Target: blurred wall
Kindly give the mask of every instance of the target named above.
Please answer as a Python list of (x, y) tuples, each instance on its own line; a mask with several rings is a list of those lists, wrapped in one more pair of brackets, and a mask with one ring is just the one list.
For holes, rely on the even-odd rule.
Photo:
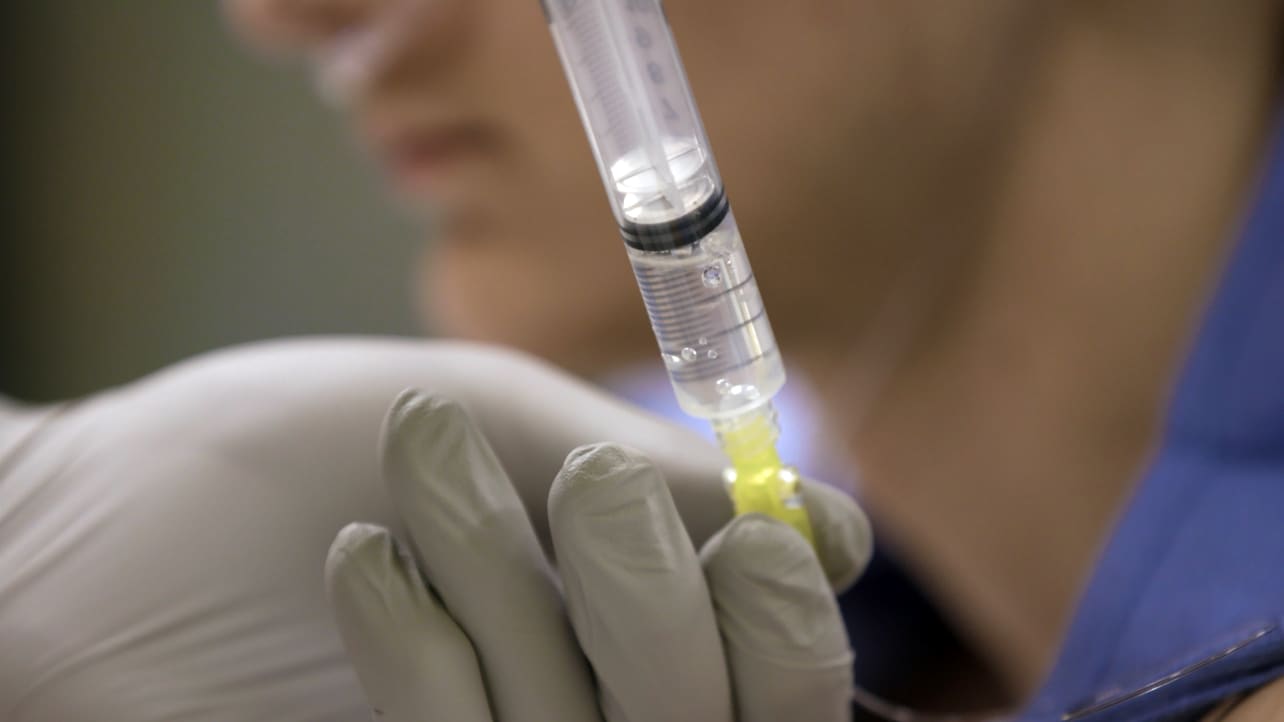
[(421, 235), (382, 198), (374, 174), (365, 168), (341, 121), (317, 100), (303, 71), (264, 63), (237, 45), (221, 18), (218, 2), (64, 0), (53, 3), (17, 2), (0, 11), (7, 50), (4, 160), (5, 196), (0, 253), (0, 393), (36, 400), (70, 396), (130, 379), (193, 353), (237, 342), (289, 334), (333, 332), (414, 333), (409, 285)]

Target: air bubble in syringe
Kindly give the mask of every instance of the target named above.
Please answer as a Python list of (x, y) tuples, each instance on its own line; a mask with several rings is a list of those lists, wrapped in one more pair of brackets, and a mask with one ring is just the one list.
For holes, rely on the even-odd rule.
[(722, 274), (721, 269), (717, 266), (710, 266), (705, 268), (702, 274), (702, 281), (705, 286), (711, 288), (716, 288), (720, 286), (722, 281)]
[(698, 357), (698, 353), (694, 348), (688, 347), (684, 347), (681, 351), (681, 359), (687, 361), (695, 361)]
[(721, 395), (725, 397), (738, 397), (753, 400), (759, 398), (761, 394), (757, 386), (750, 384), (733, 384), (724, 378), (718, 379), (715, 383), (715, 390)]

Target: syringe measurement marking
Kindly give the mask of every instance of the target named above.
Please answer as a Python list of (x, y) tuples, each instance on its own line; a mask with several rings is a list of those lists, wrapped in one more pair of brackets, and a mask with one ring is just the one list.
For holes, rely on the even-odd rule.
[[(595, 91), (585, 98), (599, 107), (604, 123), (603, 129), (620, 144), (639, 145), (636, 139), (619, 137), (615, 131), (630, 127), (624, 120), (630, 109), (626, 96), (612, 81), (616, 75), (605, 71), (609, 67), (618, 66), (620, 60), (611, 53), (607, 36), (603, 24), (593, 22), (588, 12), (572, 14), (567, 22), (574, 34), (580, 38), (583, 51), (580, 57), (574, 59), (577, 64), (587, 68)], [(633, 25), (634, 45), (646, 50), (654, 45), (652, 36), (643, 25)], [(680, 119), (669, 98), (661, 94), (658, 98), (662, 118), (670, 124)], [(660, 66), (652, 59), (646, 65), (646, 76), (656, 88), (665, 84)], [(646, 3), (639, 3), (637, 7), (631, 8), (632, 13), (650, 13)], [(640, 199), (626, 208), (631, 210), (654, 199)], [(661, 171), (653, 165), (639, 169), (638, 174), (650, 169), (657, 172)], [(684, 152), (699, 152), (695, 147)], [(667, 159), (670, 164), (680, 156)], [(597, 7), (598, 12), (605, 12), (601, 7)]]
[(594, 88), (593, 97), (602, 99), (597, 105), (602, 111), (607, 130), (624, 127), (622, 115), (627, 111), (627, 100), (613, 82), (614, 76), (607, 70), (618, 62), (606, 46), (606, 37), (601, 24), (595, 23), (586, 13), (573, 15), (568, 22), (573, 33), (581, 39), (582, 57), (576, 62), (589, 70), (589, 76)]

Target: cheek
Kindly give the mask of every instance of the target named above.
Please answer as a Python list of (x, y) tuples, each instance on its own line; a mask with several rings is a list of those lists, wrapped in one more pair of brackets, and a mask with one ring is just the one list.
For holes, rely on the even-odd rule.
[(873, 303), (894, 262), (897, 233), (888, 217), (898, 207), (893, 196), (907, 185), (896, 179), (908, 147), (909, 126), (903, 116), (906, 77), (898, 70), (900, 36), (896, 10), (857, 1), (803, 0), (793, 4), (745, 0), (739, 13), (744, 22), (719, 26), (711, 13), (729, 10), (727, 1), (690, 1), (672, 19), (728, 191), (778, 334), (790, 338), (824, 332), (828, 315), (817, 310), (838, 305), (857, 316)]

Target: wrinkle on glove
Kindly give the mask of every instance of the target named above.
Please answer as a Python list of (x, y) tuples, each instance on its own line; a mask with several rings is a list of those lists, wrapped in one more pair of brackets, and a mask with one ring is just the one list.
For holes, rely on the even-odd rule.
[(345, 646), (375, 715), (391, 722), (492, 722), (478, 661), (468, 638), (425, 587), (408, 554), (400, 551), (388, 531), (374, 525), (352, 524), (340, 531), (331, 548), (325, 566), (326, 586)]
[(476, 647), (495, 717), (501, 722), (595, 722), (599, 721), (589, 670), (571, 634), (557, 586), (521, 501), (490, 445), (462, 407), (452, 401), (411, 391), (401, 394), (388, 414), (384, 429), (383, 468), (388, 491), (405, 522), (427, 580)]

